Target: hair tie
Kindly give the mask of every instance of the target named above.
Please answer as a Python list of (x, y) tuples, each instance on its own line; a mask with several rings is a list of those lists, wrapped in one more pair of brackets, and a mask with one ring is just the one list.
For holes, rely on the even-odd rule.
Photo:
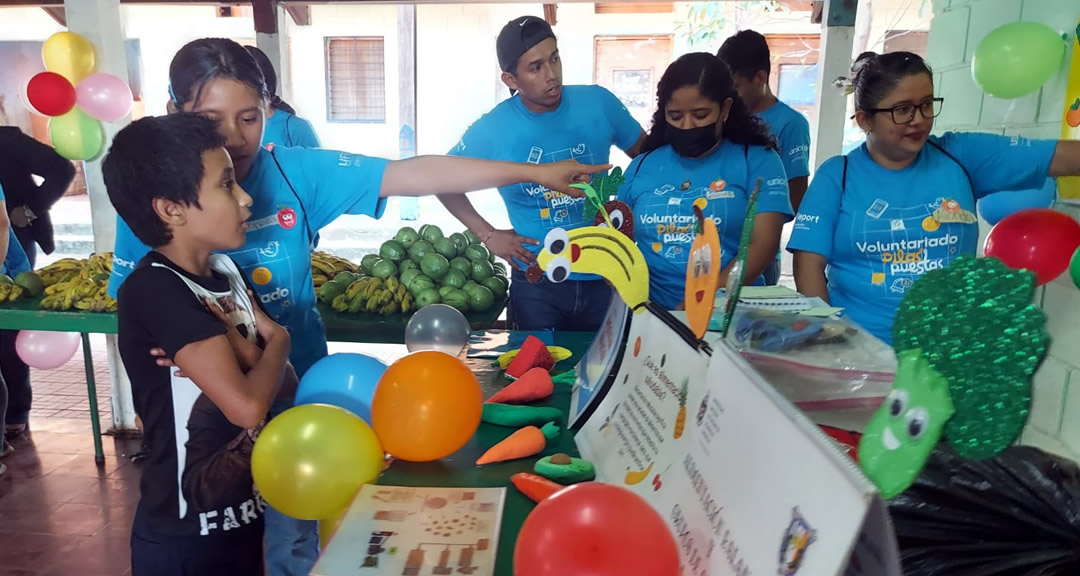
[(834, 87), (838, 89), (842, 90), (845, 95), (849, 95), (854, 93), (853, 81), (849, 78), (841, 76), (836, 78), (833, 82)]
[(168, 91), (170, 99), (174, 104), (179, 105), (179, 101), (176, 96), (173, 90), (173, 88), (170, 81), (168, 85)]

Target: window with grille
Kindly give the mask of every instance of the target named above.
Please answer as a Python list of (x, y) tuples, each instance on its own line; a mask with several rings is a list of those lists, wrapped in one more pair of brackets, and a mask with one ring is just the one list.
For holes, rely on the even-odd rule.
[(380, 37), (327, 37), (325, 43), (327, 82), (327, 120), (331, 122), (385, 122), (386, 116), (384, 50), (384, 39)]

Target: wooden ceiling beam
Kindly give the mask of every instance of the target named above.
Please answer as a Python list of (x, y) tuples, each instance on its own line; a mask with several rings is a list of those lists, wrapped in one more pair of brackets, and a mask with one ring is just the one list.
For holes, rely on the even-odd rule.
[(42, 7), (42, 10), (61, 26), (67, 28), (66, 17), (66, 13), (64, 7)]
[(286, 4), (284, 7), (287, 12), (297, 26), (311, 26), (311, 9), (309, 5), (298, 5)]

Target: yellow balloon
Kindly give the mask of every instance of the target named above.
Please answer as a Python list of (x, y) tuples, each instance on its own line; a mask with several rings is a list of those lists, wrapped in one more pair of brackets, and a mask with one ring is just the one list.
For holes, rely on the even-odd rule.
[(95, 55), (93, 45), (83, 37), (74, 32), (57, 32), (45, 41), (42, 50), (42, 56), (47, 70), (61, 75), (71, 82), (73, 86), (77, 86), (80, 81), (93, 72), (95, 65)]
[(325, 550), (331, 539), (340, 525), (348, 510), (347, 508), (330, 518), (323, 519), (319, 521), (319, 527), (320, 549)]
[(364, 421), (344, 409), (324, 404), (309, 404), (293, 407), (270, 421), (259, 435), (252, 452), (252, 473), (256, 487), (268, 504), (281, 513), (298, 519), (315, 520), (330, 518), (346, 508), (362, 485), (374, 481), (383, 469), (384, 453), (375, 433)]

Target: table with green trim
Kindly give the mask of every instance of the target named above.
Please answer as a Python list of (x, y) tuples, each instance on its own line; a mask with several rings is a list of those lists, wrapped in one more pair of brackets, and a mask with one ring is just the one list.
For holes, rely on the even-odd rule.
[[(563, 428), (558, 438), (548, 444), (543, 453), (533, 457), (479, 467), (474, 462), (489, 448), (511, 434), (515, 429), (482, 423), (473, 438), (461, 449), (447, 458), (431, 463), (415, 463), (396, 461), (379, 477), (378, 485), (425, 487), (508, 487), (497, 549), (495, 576), (511, 576), (514, 547), (523, 522), (534, 506), (533, 502), (512, 487), (510, 477), (517, 472), (531, 472), (534, 463), (539, 457), (562, 452), (574, 457), (579, 456), (572, 433), (565, 429), (565, 421), (558, 424)], [(573, 352), (573, 357), (560, 363), (552, 370), (553, 374), (571, 370), (578, 363), (594, 337), (594, 333), (555, 332), (553, 345), (564, 347)], [(477, 359), (467, 358), (466, 363), (477, 377), (486, 399), (509, 383), (490, 359)], [(556, 407), (566, 412), (570, 406), (571, 386), (557, 384), (554, 395), (538, 405)]]
[[(54, 311), (40, 309), (40, 299), (23, 299), (0, 306), (0, 330), (27, 330), (73, 332), (81, 335), (96, 462), (104, 463), (93, 361), (88, 334), (117, 334), (117, 317), (115, 313), (100, 313), (80, 311)], [(328, 340), (338, 342), (393, 344), (403, 344), (408, 318), (401, 313), (384, 317), (366, 314), (347, 314), (339, 313), (319, 303), (318, 309), (323, 319)], [(483, 312), (470, 312), (465, 315), (474, 329), (485, 329), (493, 326), (505, 307), (506, 297), (496, 301), (493, 307)]]

